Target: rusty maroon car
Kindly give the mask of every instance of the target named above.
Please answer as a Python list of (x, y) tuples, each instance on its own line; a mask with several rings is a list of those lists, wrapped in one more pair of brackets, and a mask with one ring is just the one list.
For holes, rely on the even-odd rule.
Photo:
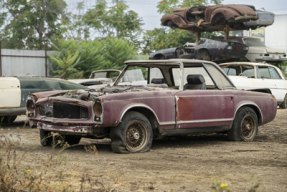
[[(50, 92), (34, 93), (27, 97), (26, 107), (30, 125), (40, 129), (40, 139), (43, 146), (51, 145), (52, 141), (51, 137), (47, 137), (52, 131), (61, 134), (69, 144), (77, 144), (82, 137), (98, 139), (110, 138), (112, 150), (117, 153), (147, 152), (151, 147), (153, 139), (160, 136), (187, 135), (203, 132), (217, 132), (226, 133), (230, 141), (252, 141), (257, 134), (258, 126), (268, 123), (274, 119), (277, 109), (277, 103), (273, 95), (265, 93), (250, 91), (237, 90), (228, 77), (215, 63), (208, 61), (181, 59), (174, 60), (136, 61), (127, 61), (126, 66), (115, 82), (113, 86), (108, 86), (99, 90), (85, 90)], [(146, 76), (147, 86), (117, 86), (121, 79), (129, 69), (142, 69)]]
[(271, 17), (271, 22), (262, 24), (256, 23), (256, 21), (253, 25), (247, 24), (251, 21), (258, 20), (257, 12), (253, 6), (243, 5), (236, 5), (233, 4), (229, 5), (221, 5), (207, 6), (187, 7), (179, 8), (173, 10), (172, 14), (166, 15), (162, 17), (161, 22), (162, 26), (168, 26), (172, 28), (177, 28), (195, 31), (199, 30), (204, 31), (211, 31), (222, 30), (221, 26), (229, 25), (231, 28), (239, 30), (254, 28), (258, 26), (265, 26), (269, 25), (273, 23), (272, 19)]

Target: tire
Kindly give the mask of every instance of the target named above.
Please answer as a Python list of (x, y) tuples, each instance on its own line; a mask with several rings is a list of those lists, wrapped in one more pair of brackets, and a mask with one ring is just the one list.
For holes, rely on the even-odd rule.
[(73, 145), (79, 144), (79, 143), (81, 139), (81, 137), (77, 136), (75, 136), (65, 135), (64, 140), (65, 138), (65, 142), (67, 142), (70, 146)]
[(53, 139), (50, 132), (42, 130), (40, 130), (40, 142), (42, 146), (51, 146), (52, 144)]
[(210, 53), (207, 49), (205, 52), (205, 55), (203, 56), (203, 60), (207, 61), (211, 61), (211, 58)]
[(228, 139), (232, 141), (244, 141), (248, 142), (253, 141), (258, 131), (258, 118), (254, 110), (249, 107), (243, 107), (239, 109), (235, 117), (231, 130), (228, 131), (227, 136), (228, 134)]
[(17, 115), (13, 115), (15, 116), (4, 116), (0, 117), (0, 119), (1, 117), (0, 122), (2, 121), (2, 123), (10, 123), (14, 122), (17, 117)]
[(286, 109), (287, 107), (287, 96), (286, 94), (283, 102), (283, 103), (280, 104), (280, 108), (282, 109)]
[(152, 127), (148, 119), (142, 114), (138, 112), (130, 111), (132, 112), (127, 112), (122, 120), (122, 121), (118, 126), (111, 129), (110, 135), (112, 142), (111, 146), (113, 151), (116, 153), (127, 153), (146, 152), (150, 150), (152, 143), (153, 138), (153, 134)]

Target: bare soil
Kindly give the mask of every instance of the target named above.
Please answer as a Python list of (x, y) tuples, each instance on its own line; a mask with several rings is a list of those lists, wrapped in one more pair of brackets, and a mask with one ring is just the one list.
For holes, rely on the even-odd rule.
[[(87, 152), (82, 145), (69, 148), (62, 152), (67, 159), (56, 167), (50, 170), (48, 174), (52, 175), (45, 180), (49, 183), (68, 186), (72, 189), (79, 190), (82, 174), (88, 174), (93, 179), (98, 179), (105, 187), (119, 191), (210, 191), (214, 179), (219, 180), (227, 184), (231, 191), (247, 191), (253, 186), (255, 181), (259, 183), (259, 187), (257, 191), (287, 191), (287, 110), (278, 109), (275, 120), (263, 126), (259, 127), (259, 132), (253, 142), (231, 142), (227, 140), (227, 136), (222, 134), (201, 135), (181, 137), (170, 137), (153, 141), (152, 150), (146, 153), (128, 154), (117, 154), (113, 153), (108, 139), (100, 140), (82, 139), (80, 144), (91, 143), (96, 145), (98, 153), (94, 154)], [(24, 122), (25, 116), (17, 117), (17, 121), (11, 124), (2, 125), (0, 133), (13, 138), (20, 136), (23, 151), (29, 150), (23, 160), (21, 166), (36, 173), (43, 169), (43, 163), (48, 158), (48, 154), (52, 153), (51, 147), (42, 147), (39, 142), (39, 130), (29, 128)], [(52, 177), (62, 171), (62, 176), (58, 177)], [(53, 152), (60, 152), (59, 148)]]

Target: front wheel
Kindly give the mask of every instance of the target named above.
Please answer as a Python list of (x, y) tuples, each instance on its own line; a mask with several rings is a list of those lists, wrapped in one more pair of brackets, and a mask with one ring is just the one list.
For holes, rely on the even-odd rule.
[(116, 127), (111, 129), (110, 137), (111, 137), (112, 142), (111, 146), (114, 152), (117, 153), (127, 153), (144, 152), (149, 151), (152, 144), (153, 136), (152, 126), (151, 125), (148, 119), (142, 114), (138, 112), (130, 111), (132, 112), (127, 112), (122, 120), (122, 122)]
[(52, 132), (46, 131), (45, 131), (41, 129), (40, 132), (40, 142), (42, 146), (51, 146), (52, 144), (53, 139), (51, 133)]
[(258, 131), (258, 118), (254, 110), (249, 107), (241, 107), (243, 108), (239, 109), (235, 117), (232, 127), (228, 132), (228, 139), (234, 141), (241, 141), (241, 140), (249, 142), (249, 141), (253, 141)]

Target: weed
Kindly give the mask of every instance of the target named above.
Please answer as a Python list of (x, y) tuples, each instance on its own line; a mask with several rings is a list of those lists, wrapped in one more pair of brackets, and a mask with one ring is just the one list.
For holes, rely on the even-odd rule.
[(228, 188), (228, 184), (222, 183), (222, 182), (217, 180), (213, 180), (213, 186), (211, 188), (212, 190), (210, 191), (215, 192), (230, 192), (232, 191)]
[[(88, 191), (96, 191), (100, 192), (113, 191), (104, 186), (102, 182), (97, 179), (95, 179), (96, 177), (87, 173), (83, 173), (79, 180), (80, 185), (76, 186), (68, 185), (68, 181), (65, 177), (66, 175), (70, 175), (67, 170), (65, 173), (59, 169), (61, 165), (67, 163), (68, 160), (67, 155), (62, 153), (66, 148), (71, 147), (67, 142), (63, 142), (63, 137), (56, 133), (52, 133), (51, 135), (53, 142), (51, 152), (46, 155), (45, 160), (41, 160), (41, 169), (33, 169), (22, 163), (25, 162), (26, 157), (30, 155), (31, 150), (25, 150), (21, 145), (21, 139), (19, 135), (0, 135), (0, 192), (36, 191), (42, 192), (43, 191), (57, 191), (62, 192), (75, 191), (79, 191), (83, 192)], [(97, 154), (97, 148), (92, 145), (86, 145), (85, 148), (87, 152)], [(59, 151), (54, 149), (62, 144), (62, 147)], [(57, 181), (55, 183), (51, 180)], [(35, 150), (36, 148), (31, 149)]]

